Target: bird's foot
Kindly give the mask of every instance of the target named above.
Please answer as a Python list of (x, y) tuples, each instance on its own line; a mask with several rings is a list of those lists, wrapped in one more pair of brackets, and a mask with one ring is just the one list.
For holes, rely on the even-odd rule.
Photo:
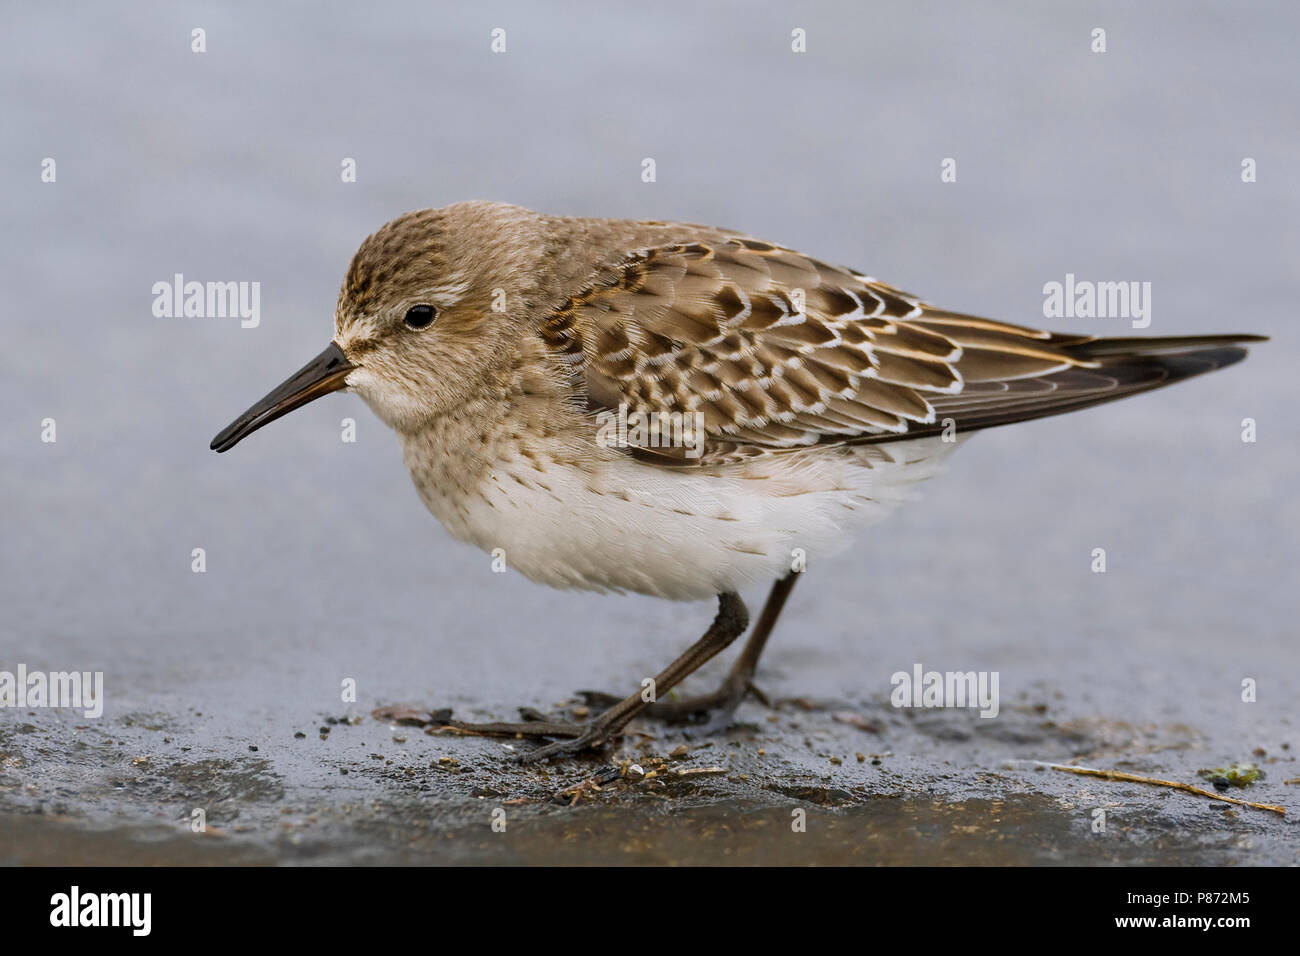
[(553, 756), (576, 754), (586, 751), (598, 750), (620, 733), (599, 717), (585, 724), (567, 725), (579, 732), (568, 739), (558, 740), (518, 754), (514, 758), (517, 762), (526, 764), (540, 761)]
[(519, 707), (522, 722), (472, 722), (452, 719), (450, 708), (428, 711), (407, 707), (378, 707), (371, 713), (376, 719), (425, 727), (425, 732), (432, 735), (449, 734), (472, 736), (521, 739), (561, 739), (514, 756), (518, 761), (527, 763), (557, 755), (597, 749), (619, 734), (622, 723), (606, 712), (585, 723), (553, 719), (531, 707)]
[(472, 722), (449, 719), (443, 719), (427, 727), (425, 733), (522, 739), (562, 738), (534, 749), (515, 755), (514, 759), (526, 763), (557, 755), (597, 749), (617, 734), (599, 717), (587, 723), (552, 720), (529, 708), (519, 708), (525, 720), (518, 722)]
[[(694, 734), (707, 735), (726, 729), (734, 720), (735, 711), (748, 694), (752, 694), (765, 706), (772, 707), (770, 699), (746, 676), (732, 674), (714, 692), (678, 699), (669, 698), (656, 701), (642, 711), (641, 716), (663, 721), (670, 724), (692, 724)], [(621, 699), (613, 695), (597, 691), (579, 691), (578, 695), (589, 705), (595, 707), (611, 706)]]

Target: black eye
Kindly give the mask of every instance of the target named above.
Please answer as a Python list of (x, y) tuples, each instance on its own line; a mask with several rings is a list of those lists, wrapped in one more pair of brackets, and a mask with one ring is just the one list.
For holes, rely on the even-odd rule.
[(419, 330), (424, 329), (431, 325), (436, 317), (437, 311), (432, 305), (415, 305), (407, 312), (404, 318), (404, 325), (413, 330)]

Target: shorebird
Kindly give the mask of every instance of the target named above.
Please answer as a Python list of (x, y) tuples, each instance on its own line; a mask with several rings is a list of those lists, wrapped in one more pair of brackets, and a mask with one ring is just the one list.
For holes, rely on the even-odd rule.
[[(1255, 334), (1120, 338), (1044, 331), (942, 309), (874, 278), (731, 230), (686, 223), (556, 217), (497, 202), (469, 202), (403, 214), (366, 239), (351, 261), (338, 298), (329, 347), (218, 434), (210, 447), (223, 453), (258, 428), (317, 397), (339, 390), (355, 391), (396, 434), (421, 500), (453, 536), (489, 551), (503, 549), (508, 565), (535, 581), (558, 588), (640, 593), (678, 600), (718, 599), (717, 615), (704, 635), (659, 674), (588, 722), (446, 723), (460, 732), (550, 739), (522, 756), (529, 760), (603, 746), (639, 713), (726, 723), (751, 686), (757, 662), (801, 569), (846, 547), (861, 529), (881, 520), (969, 434), (982, 429), (1063, 413), (1155, 389), (1241, 360)], [(746, 631), (749, 616), (738, 592), (768, 582), (772, 590), (747, 643), (718, 690), (700, 697), (654, 702)]]

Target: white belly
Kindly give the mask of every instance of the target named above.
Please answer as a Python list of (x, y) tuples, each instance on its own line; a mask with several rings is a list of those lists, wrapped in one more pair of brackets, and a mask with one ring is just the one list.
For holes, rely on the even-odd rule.
[(648, 465), (625, 456), (581, 466), (519, 460), (498, 467), (472, 489), (449, 487), (407, 450), (407, 460), (423, 501), (451, 533), (490, 552), (502, 548), (507, 565), (537, 582), (559, 588), (630, 591), (679, 600), (695, 600), (774, 581), (802, 562), (807, 569), (851, 544), (855, 532), (885, 518), (917, 482), (932, 477), (957, 443), (930, 438), (836, 451), (825, 449), (790, 453), (718, 469), (667, 468)]

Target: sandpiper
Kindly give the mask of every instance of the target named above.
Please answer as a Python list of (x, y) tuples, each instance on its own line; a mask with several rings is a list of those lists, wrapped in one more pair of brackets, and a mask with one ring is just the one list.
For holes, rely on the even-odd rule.
[[(469, 202), (404, 214), (366, 238), (353, 258), (338, 296), (333, 340), (325, 350), (218, 434), (210, 447), (225, 452), (260, 426), (336, 389), (356, 392), (397, 433), (419, 497), (452, 535), (489, 551), (501, 547), (511, 568), (552, 587), (641, 593), (679, 600), (718, 598), (718, 613), (705, 635), (653, 679), (587, 722), (446, 723), (461, 732), (551, 739), (523, 755), (530, 760), (602, 746), (642, 711), (674, 719), (713, 715), (711, 726), (723, 726), (750, 688), (757, 661), (801, 569), (846, 547), (860, 529), (879, 521), (973, 431), (1089, 407), (1166, 385), (1241, 361), (1254, 334), (1120, 338), (1048, 332), (940, 309), (877, 279), (729, 230), (687, 223), (556, 217), (497, 202)], [(775, 582), (745, 648), (716, 692), (699, 697), (652, 702), (733, 642), (749, 625), (741, 589)], [(669, 436), (642, 426), (651, 419), (673, 423)]]

